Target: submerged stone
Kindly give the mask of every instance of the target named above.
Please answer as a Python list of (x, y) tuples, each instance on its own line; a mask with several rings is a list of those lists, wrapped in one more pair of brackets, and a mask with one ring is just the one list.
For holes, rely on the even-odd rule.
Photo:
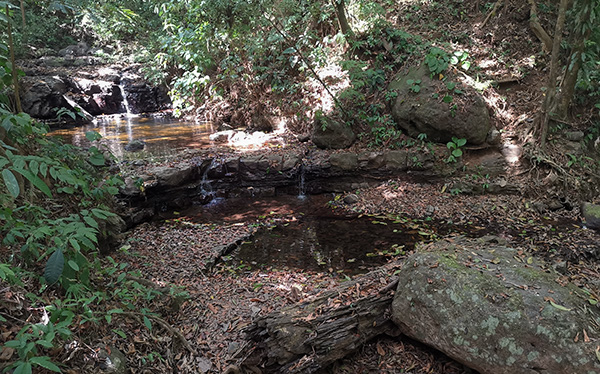
[(562, 285), (556, 282), (560, 275), (536, 260), (502, 244), (498, 238), (488, 237), (475, 240), (455, 238), (438, 242), (408, 258), (399, 276), (399, 282), (392, 309), (392, 318), (404, 334), (431, 346), (481, 373), (503, 374), (522, 373), (600, 373), (600, 362), (595, 351), (597, 343), (593, 343), (600, 335), (597, 329), (600, 314), (598, 308), (588, 303), (586, 295), (572, 284)]

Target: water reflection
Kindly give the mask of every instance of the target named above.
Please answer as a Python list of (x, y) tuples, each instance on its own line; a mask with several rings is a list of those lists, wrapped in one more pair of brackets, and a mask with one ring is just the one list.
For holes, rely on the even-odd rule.
[(85, 133), (89, 131), (97, 131), (102, 135), (104, 143), (116, 157), (122, 159), (128, 152), (123, 148), (130, 142), (136, 140), (145, 142), (144, 152), (154, 155), (172, 154), (175, 150), (183, 148), (203, 148), (210, 145), (209, 135), (214, 131), (211, 123), (198, 124), (194, 122), (178, 121), (171, 118), (161, 117), (147, 117), (118, 115), (116, 116), (105, 116), (97, 118), (92, 124), (80, 127), (53, 130), (50, 134), (62, 137), (65, 141), (81, 147), (90, 147), (90, 142), (85, 138)]

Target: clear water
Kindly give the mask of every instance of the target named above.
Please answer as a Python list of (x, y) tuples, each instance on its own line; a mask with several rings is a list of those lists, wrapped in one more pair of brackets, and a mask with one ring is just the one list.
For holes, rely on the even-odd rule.
[(121, 113), (121, 115), (105, 116), (99, 117), (91, 124), (85, 126), (53, 130), (50, 134), (62, 137), (66, 141), (78, 146), (89, 147), (90, 143), (85, 137), (85, 133), (89, 131), (98, 131), (103, 137), (102, 141), (117, 158), (122, 159), (132, 152), (125, 151), (125, 146), (132, 141), (137, 140), (145, 142), (144, 153), (157, 156), (171, 154), (178, 150), (186, 148), (207, 148), (211, 143), (208, 135), (214, 132), (212, 124), (208, 123), (200, 124), (189, 121), (179, 121), (171, 118), (161, 117), (129, 116)]

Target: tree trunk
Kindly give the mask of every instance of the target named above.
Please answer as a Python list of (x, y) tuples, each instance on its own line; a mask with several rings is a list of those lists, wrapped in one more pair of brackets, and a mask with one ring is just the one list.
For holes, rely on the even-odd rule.
[[(277, 373), (313, 373), (348, 355), (373, 338), (384, 333), (396, 336), (398, 332), (397, 328), (389, 319), (389, 311), (393, 297), (394, 284), (390, 277), (401, 266), (397, 263), (387, 265), (363, 276), (352, 282), (347, 282), (311, 300), (287, 307), (261, 318), (253, 323), (246, 332), (252, 343), (246, 353), (247, 357), (241, 360), (241, 365), (250, 368), (260, 365), (266, 367), (266, 372)], [(382, 279), (390, 286), (383, 288)]]
[(550, 70), (550, 75), (548, 81), (545, 100), (541, 108), (539, 117), (538, 118), (538, 126), (540, 134), (540, 146), (543, 150), (545, 146), (548, 130), (550, 116), (555, 106), (556, 90), (557, 92), (556, 83), (558, 75), (560, 47), (565, 20), (566, 10), (569, 0), (561, 0), (555, 30), (552, 51)]
[(351, 39), (354, 37), (354, 33), (347, 19), (345, 7), (345, 0), (333, 0), (336, 10), (336, 14), (340, 30), (346, 37)]
[(16, 112), (18, 113), (22, 112), (22, 110), (19, 92), (18, 77), (17, 68), (15, 63), (14, 42), (13, 44), (12, 29), (10, 19), (9, 5), (7, 4), (5, 8), (7, 19), (7, 27), (8, 41), (10, 53), (11, 68), (12, 72), (13, 86), (14, 93), (16, 106)]
[[(578, 16), (575, 22), (578, 26), (572, 34), (571, 42), (573, 46), (566, 68), (565, 76), (561, 83), (559, 96), (557, 100), (557, 104), (556, 113), (559, 118), (566, 118), (570, 104), (574, 96), (578, 75), (582, 62), (582, 55), (585, 49), (585, 42), (589, 37), (591, 33), (591, 29), (592, 25), (588, 25), (593, 6), (589, 0), (584, 0), (584, 3)], [(590, 27), (584, 28), (585, 24)]]

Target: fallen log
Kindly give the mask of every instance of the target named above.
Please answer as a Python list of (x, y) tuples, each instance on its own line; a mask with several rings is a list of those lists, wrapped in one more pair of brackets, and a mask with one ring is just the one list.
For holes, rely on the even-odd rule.
[(401, 266), (400, 262), (387, 265), (310, 299), (285, 308), (258, 319), (246, 330), (247, 336), (251, 343), (238, 359), (238, 367), (247, 369), (242, 371), (277, 373), (313, 373), (348, 355), (373, 338), (384, 333), (393, 336), (398, 336), (398, 329), (390, 320), (390, 309), (395, 287), (387, 286), (398, 281), (392, 276)]

